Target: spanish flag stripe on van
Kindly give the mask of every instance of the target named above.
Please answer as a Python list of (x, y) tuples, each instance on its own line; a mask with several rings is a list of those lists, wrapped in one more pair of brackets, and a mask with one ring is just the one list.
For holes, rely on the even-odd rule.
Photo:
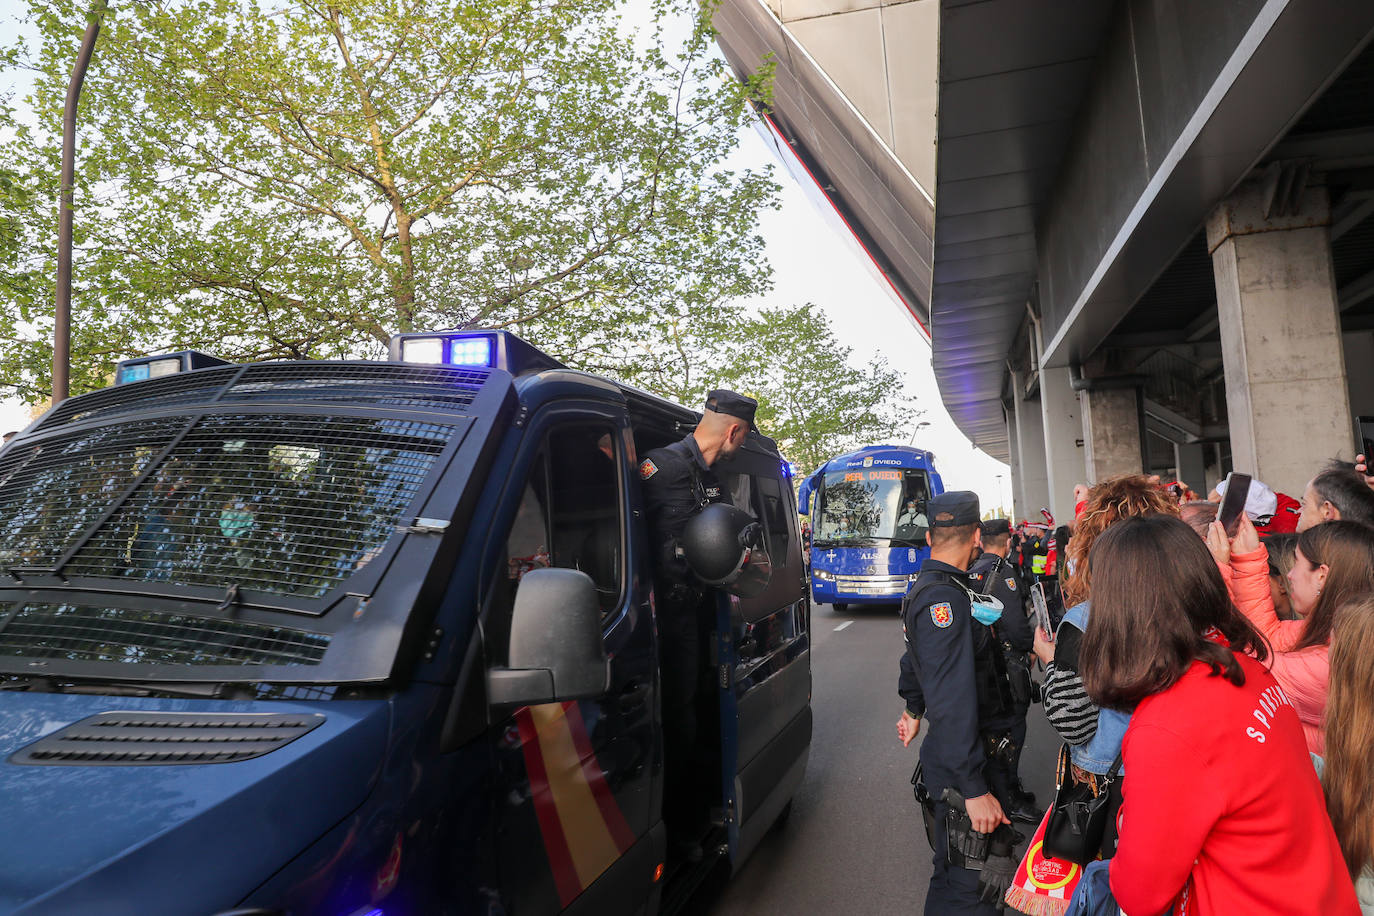
[(593, 751), (578, 704), (571, 703), (547, 704), (522, 709), (516, 713), (539, 826), (561, 900), (565, 907), (610, 866), (633, 844), (634, 836), (614, 798)]
[(531, 794), (546, 853), (562, 905), (567, 906), (583, 889), (572, 863), (571, 857), (560, 823), (545, 769), (534, 722), (530, 708), (521, 708), (515, 715), (520, 735), (527, 774), (531, 785)]
[(569, 703), (566, 708), (571, 734), (582, 763), (583, 770), (605, 822), (620, 854), (625, 853), (635, 841), (635, 836), (618, 805), (592, 748), (580, 708), (576, 703)]

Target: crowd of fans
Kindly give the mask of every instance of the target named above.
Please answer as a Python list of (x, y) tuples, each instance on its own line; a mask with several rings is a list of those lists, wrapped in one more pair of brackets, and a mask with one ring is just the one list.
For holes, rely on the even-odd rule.
[(1072, 531), (1022, 526), (1018, 544), (1024, 563), (1052, 554), (1057, 570), (1040, 560), (1037, 576), (1058, 585), (1053, 631), (1037, 630), (1034, 651), (1045, 667), (1044, 710), (1066, 748), (1065, 777), (1107, 795), (1109, 819), (1098, 860), (1073, 875), (1085, 893), (1075, 895), (1050, 882), (1028, 884), (1006, 898), (1017, 908), (1051, 916), (1068, 912), (1141, 914), (1317, 913), (1374, 915), (1374, 550), (1374, 482), (1360, 456), (1355, 465), (1333, 462), (1315, 474), (1298, 500), (1253, 481), (1238, 525), (1230, 537), (1217, 517), (1227, 480), (1203, 500), (1185, 485), (1138, 475), (1111, 478), (1079, 492)]

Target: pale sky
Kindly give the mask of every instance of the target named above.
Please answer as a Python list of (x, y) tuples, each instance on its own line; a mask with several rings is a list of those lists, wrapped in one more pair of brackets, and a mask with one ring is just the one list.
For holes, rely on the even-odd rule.
[[(862, 368), (881, 354), (904, 380), (905, 394), (927, 412), (921, 419), (931, 424), (920, 432), (915, 444), (932, 451), (947, 488), (977, 491), (985, 511), (1000, 504), (1010, 507), (1010, 480), (1007, 467), (971, 445), (944, 410), (932, 370), (930, 346), (904, 307), (834, 211), (813, 188), (808, 195), (794, 175), (806, 180), (804, 171), (794, 162), (785, 164), (761, 131), (746, 131), (731, 166), (778, 164), (774, 173), (782, 186), (781, 209), (762, 213), (759, 226), (774, 268), (774, 288), (767, 296), (748, 301), (752, 305), (784, 305), (812, 301), (828, 316), (839, 342), (852, 348), (854, 364)], [(0, 400), (0, 431), (22, 428), (27, 423), (23, 405)], [(10, 34), (24, 8), (22, 0), (0, 0), (0, 34)], [(893, 444), (908, 444), (915, 424), (913, 419), (903, 440)]]

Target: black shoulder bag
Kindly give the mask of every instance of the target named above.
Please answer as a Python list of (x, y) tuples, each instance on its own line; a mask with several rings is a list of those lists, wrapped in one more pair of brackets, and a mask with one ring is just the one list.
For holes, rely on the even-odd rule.
[(1060, 752), (1056, 794), (1044, 831), (1043, 848), (1046, 855), (1056, 859), (1086, 865), (1098, 858), (1102, 846), (1110, 810), (1111, 787), (1118, 777), (1123, 758), (1119, 752), (1106, 777), (1094, 775), (1088, 780), (1080, 783), (1074, 780), (1067, 745)]

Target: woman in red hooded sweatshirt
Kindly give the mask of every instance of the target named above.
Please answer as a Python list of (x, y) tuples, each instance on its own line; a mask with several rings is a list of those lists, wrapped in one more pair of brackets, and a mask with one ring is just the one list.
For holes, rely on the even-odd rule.
[(1284, 692), (1262, 663), (1269, 653), (1260, 635), (1232, 604), (1214, 560), (1196, 534), (1182, 521), (1162, 515), (1124, 521), (1105, 532), (1092, 549), (1093, 612), (1081, 646), (1080, 669), (1087, 694), (1103, 707), (1134, 710), (1123, 743), (1124, 781), (1117, 853), (1110, 866), (1110, 887), (1124, 913), (1145, 915), (1226, 916), (1230, 914), (1315, 914), (1353, 916), (1360, 913), (1351, 880), (1332, 828), (1299, 721)]

